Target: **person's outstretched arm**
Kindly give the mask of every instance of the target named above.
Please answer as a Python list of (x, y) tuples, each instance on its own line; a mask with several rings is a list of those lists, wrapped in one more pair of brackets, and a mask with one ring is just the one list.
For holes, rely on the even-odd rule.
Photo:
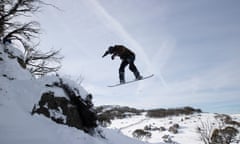
[(110, 53), (108, 52), (110, 51), (106, 51), (102, 57), (103, 58)]

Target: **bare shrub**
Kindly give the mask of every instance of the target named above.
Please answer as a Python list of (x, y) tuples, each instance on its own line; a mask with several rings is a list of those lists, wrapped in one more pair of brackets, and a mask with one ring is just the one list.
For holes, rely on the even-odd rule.
[(151, 135), (153, 135), (149, 132), (142, 129), (138, 129), (136, 130), (132, 133), (133, 137), (140, 139), (143, 139), (144, 137), (147, 138), (151, 138)]
[(201, 123), (199, 127), (198, 126), (197, 131), (200, 135), (201, 142), (202, 140), (204, 143), (205, 144), (211, 144), (211, 136), (214, 129), (213, 125), (208, 121), (205, 122), (201, 121)]
[(210, 123), (209, 121), (203, 122), (202, 121), (200, 127), (197, 128), (198, 133), (200, 134), (200, 138), (204, 143), (205, 144), (219, 144), (217, 143), (225, 144), (229, 144), (233, 142), (237, 142), (238, 144), (239, 140), (236, 137), (238, 133), (239, 133), (237, 129), (231, 126), (227, 126), (225, 122), (221, 120), (217, 120), (217, 124)]
[(51, 72), (56, 72), (61, 67), (60, 60), (63, 58), (59, 55), (59, 51), (52, 50), (47, 52), (43, 52), (37, 49), (38, 43), (38, 36), (40, 32), (40, 24), (36, 21), (20, 21), (21, 18), (26, 17), (28, 18), (32, 16), (37, 12), (39, 12), (43, 5), (50, 5), (56, 8), (55, 6), (46, 3), (40, 0), (1, 0), (0, 5), (0, 39), (3, 44), (8, 44), (13, 42), (17, 44), (19, 47), (24, 49), (24, 58), (18, 56), (18, 60), (23, 68), (28, 68), (33, 75), (37, 76), (41, 76)]
[(174, 124), (170, 127), (169, 127), (168, 131), (174, 133), (172, 134), (177, 134), (178, 132), (179, 126), (180, 128), (179, 124)]

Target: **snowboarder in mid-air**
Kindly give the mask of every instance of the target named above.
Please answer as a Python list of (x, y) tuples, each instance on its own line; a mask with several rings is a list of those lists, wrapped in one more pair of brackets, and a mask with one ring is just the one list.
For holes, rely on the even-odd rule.
[(124, 84), (125, 82), (125, 76), (124, 71), (125, 73), (125, 68), (129, 63), (129, 68), (133, 73), (137, 81), (143, 78), (140, 74), (137, 68), (134, 63), (135, 59), (135, 55), (134, 52), (133, 52), (124, 46), (120, 45), (116, 45), (114, 46), (110, 46), (107, 51), (106, 51), (102, 57), (104, 57), (109, 54), (113, 55), (111, 57), (113, 61), (115, 57), (115, 56), (119, 56), (122, 61), (119, 70), (119, 74), (120, 84)]

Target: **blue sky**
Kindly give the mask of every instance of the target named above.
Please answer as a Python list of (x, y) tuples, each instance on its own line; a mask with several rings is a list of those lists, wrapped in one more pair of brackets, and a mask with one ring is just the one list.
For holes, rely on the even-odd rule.
[[(62, 68), (60, 72), (63, 75), (70, 75), (72, 79), (76, 79), (80, 76), (84, 78), (82, 84), (94, 97), (94, 102), (96, 105), (113, 104), (133, 106), (139, 108), (157, 108), (162, 107), (167, 108), (178, 107), (187, 105), (203, 109), (204, 111), (215, 112), (229, 112), (233, 113), (240, 112), (240, 55), (240, 1), (236, 0), (185, 0), (181, 1), (177, 0), (130, 0), (126, 1), (116, 0), (69, 0), (65, 2), (58, 0), (48, 1), (61, 9), (60, 11), (50, 7), (44, 8), (41, 13), (35, 17), (41, 24), (42, 29), (41, 40), (41, 49), (47, 50), (52, 48), (57, 49), (62, 49), (62, 54), (65, 57), (62, 63)], [(108, 57), (101, 59), (102, 55), (108, 47), (117, 44), (121, 44), (127, 46), (136, 53), (136, 64), (142, 75), (156, 74), (153, 78), (135, 83), (114, 88), (108, 88), (107, 86), (118, 82), (118, 70), (121, 59), (116, 59), (113, 61)], [(132, 73), (126, 69), (126, 78), (130, 80), (134, 78)]]

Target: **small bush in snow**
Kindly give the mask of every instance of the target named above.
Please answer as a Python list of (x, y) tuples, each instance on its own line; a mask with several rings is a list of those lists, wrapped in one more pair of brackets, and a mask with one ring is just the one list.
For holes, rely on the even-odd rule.
[(174, 126), (169, 127), (168, 131), (174, 133), (172, 134), (177, 134), (178, 132), (178, 130), (180, 126), (177, 124), (172, 125)]
[(227, 124), (236, 126), (240, 127), (240, 122), (239, 122), (232, 120), (232, 118), (228, 115), (224, 114), (220, 114), (220, 115), (215, 116), (215, 118), (220, 120), (221, 121), (222, 121)]
[(151, 138), (151, 135), (153, 135), (149, 132), (142, 129), (138, 129), (136, 130), (132, 133), (133, 137), (138, 138), (136, 139), (150, 138)]
[(151, 125), (146, 125), (144, 128), (144, 130), (149, 131), (160, 131), (160, 128), (157, 127), (150, 124)]
[(166, 131), (166, 128), (165, 127), (161, 127), (160, 126), (159, 131)]
[(178, 144), (178, 143), (172, 140), (173, 136), (168, 135), (164, 135), (162, 138), (165, 143), (172, 144)]
[(235, 139), (235, 138), (239, 132), (238, 131), (236, 128), (228, 126), (228, 127), (221, 129), (214, 129), (214, 130), (211, 137), (211, 141), (213, 144), (217, 143), (226, 144), (230, 144), (232, 142), (240, 141)]
[(200, 135), (201, 140), (205, 143), (203, 144), (229, 144), (233, 142), (239, 143), (240, 142), (239, 138), (236, 138), (236, 137), (239, 132), (237, 129), (231, 126), (226, 126), (226, 123), (220, 119), (217, 124), (213, 123), (208, 122), (210, 121), (205, 122), (201, 122), (201, 126), (197, 128), (197, 130)]

